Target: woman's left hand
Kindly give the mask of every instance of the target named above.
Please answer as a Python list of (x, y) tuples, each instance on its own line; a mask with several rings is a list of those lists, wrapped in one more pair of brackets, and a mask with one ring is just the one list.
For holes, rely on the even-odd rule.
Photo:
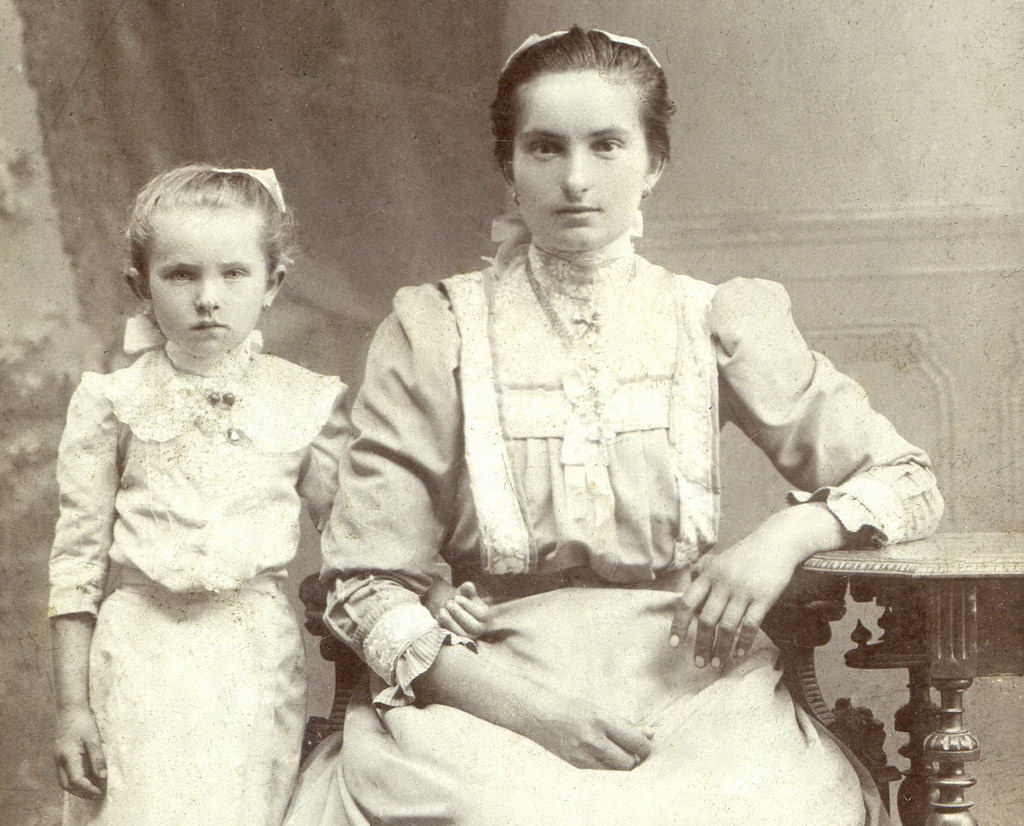
[(841, 546), (845, 538), (841, 525), (822, 503), (810, 503), (790, 508), (773, 515), (751, 534), (730, 547), (705, 554), (694, 567), (694, 578), (684, 589), (670, 630), (670, 645), (677, 646), (685, 639), (692, 622), (696, 619), (697, 627), (694, 643), (694, 662), (699, 668), (709, 664), (718, 669), (734, 658), (741, 658), (750, 650), (762, 621), (788, 585), (797, 567), (808, 557), (818, 551)]

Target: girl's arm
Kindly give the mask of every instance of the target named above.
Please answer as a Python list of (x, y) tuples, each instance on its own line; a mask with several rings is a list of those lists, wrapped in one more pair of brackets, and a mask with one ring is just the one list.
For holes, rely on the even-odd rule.
[(723, 411), (765, 452), (779, 472), (800, 491), (791, 494), (792, 507), (772, 516), (749, 536), (729, 548), (707, 554), (699, 563), (692, 583), (685, 589), (669, 641), (682, 639), (693, 617), (698, 617), (694, 655), (697, 665), (726, 663), (734, 642), (737, 652), (749, 650), (757, 628), (802, 561), (814, 553), (858, 542), (878, 544), (906, 541), (928, 535), (936, 529), (944, 507), (927, 454), (900, 437), (889, 421), (872, 409), (865, 392), (855, 381), (837, 371), (827, 359), (810, 351), (792, 321), (788, 296), (780, 285), (765, 281), (736, 279), (717, 289), (708, 322), (717, 346)]
[(60, 490), (60, 512), (49, 564), (50, 583), (49, 612), (53, 634), (56, 700), (56, 731), (55, 756), (60, 785), (71, 793), (88, 798), (103, 795), (106, 781), (106, 768), (97, 727), (89, 706), (89, 655), (96, 615), (106, 582), (119, 477), (118, 458), (119, 427), (109, 400), (102, 393), (104, 377), (85, 373), (69, 404), (66, 426), (58, 449), (57, 478)]
[(324, 390), (330, 388), (336, 394), (326, 419), (321, 424), (320, 431), (310, 446), (297, 483), (296, 489), (305, 504), (317, 530), (322, 532), (328, 520), (338, 487), (338, 473), (339, 461), (346, 451), (353, 434), (350, 416), (350, 395), (346, 386), (333, 377), (318, 377)]
[(95, 618), (89, 614), (80, 613), (54, 617), (51, 621), (54, 639), (54, 665), (57, 708), (55, 758), (60, 785), (67, 791), (84, 798), (102, 797), (106, 783), (106, 765), (96, 724), (89, 706), (88, 673), (89, 654)]

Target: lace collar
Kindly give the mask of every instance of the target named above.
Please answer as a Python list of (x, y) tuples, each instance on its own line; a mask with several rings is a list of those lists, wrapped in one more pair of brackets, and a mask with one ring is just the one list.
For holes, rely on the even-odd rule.
[(533, 277), (548, 290), (577, 300), (593, 301), (597, 292), (618, 292), (629, 284), (636, 272), (636, 259), (631, 240), (627, 235), (603, 249), (572, 258), (547, 252), (532, 243), (528, 249), (526, 261)]
[(241, 444), (251, 443), (263, 451), (290, 452), (303, 448), (313, 440), (329, 416), (342, 385), (336, 377), (322, 376), (275, 356), (247, 354), (243, 363), (240, 355), (230, 364), (241, 371), (228, 375), (201, 376), (176, 369), (165, 349), (154, 348), (142, 354), (131, 366), (107, 375), (84, 373), (83, 381), (94, 395), (108, 399), (116, 416), (139, 440), (164, 443), (194, 429)]

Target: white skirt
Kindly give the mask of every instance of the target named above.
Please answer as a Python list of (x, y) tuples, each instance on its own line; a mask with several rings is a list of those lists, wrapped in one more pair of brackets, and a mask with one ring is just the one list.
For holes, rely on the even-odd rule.
[(692, 646), (669, 648), (669, 628), (678, 595), (658, 591), (566, 588), (497, 605), (490, 633), (479, 643), (481, 657), (654, 729), (651, 756), (633, 771), (578, 770), (530, 740), (442, 704), (375, 710), (365, 690), (347, 709), (343, 747), (336, 736), (321, 744), (300, 778), (286, 821), (287, 826), (362, 826), (397, 823), (438, 826), (708, 826), (862, 826), (887, 822), (876, 791), (864, 769), (851, 763), (840, 746), (793, 703), (776, 665), (777, 651), (763, 634), (743, 662), (722, 671), (694, 668)]
[(105, 798), (93, 803), (66, 794), (65, 823), (113, 826), (280, 826), (297, 769), (306, 713), (304, 655), (298, 622), (276, 579), (262, 576), (237, 590), (216, 595), (178, 595), (150, 582), (134, 581), (115, 590), (101, 605), (90, 653), (90, 701), (98, 726), (109, 771)]

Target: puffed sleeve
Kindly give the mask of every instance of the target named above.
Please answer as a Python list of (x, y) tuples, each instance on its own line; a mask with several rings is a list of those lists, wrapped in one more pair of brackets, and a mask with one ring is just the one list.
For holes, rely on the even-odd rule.
[(736, 279), (719, 287), (711, 304), (710, 327), (718, 348), (723, 418), (733, 420), (766, 454), (789, 483), (801, 489), (790, 494), (791, 502), (824, 501), (854, 541), (882, 544), (918, 539), (935, 531), (944, 507), (927, 454), (902, 438), (887, 419), (872, 409), (863, 387), (838, 371), (825, 356), (810, 351), (792, 320), (788, 295), (780, 284), (761, 280)]
[(59, 516), (50, 558), (50, 593), (48, 613), (51, 617), (74, 613), (96, 614), (104, 592), (109, 565), (108, 553), (112, 543), (112, 531), (115, 515), (115, 499), (119, 483), (117, 456), (119, 429), (111, 403), (100, 391), (101, 375), (86, 373), (70, 400), (65, 428), (59, 445), (57, 461), (57, 477), (59, 488)]
[(353, 406), (352, 417), (357, 436), (340, 464), (338, 493), (323, 539), (324, 577), (333, 579), (324, 620), (333, 633), (352, 647), (390, 687), (374, 699), (381, 705), (402, 705), (413, 701), (412, 681), (429, 667), (445, 642), (468, 642), (441, 629), (419, 598), (435, 577), (450, 578), (450, 569), (438, 553), (455, 517), (455, 500), (462, 459), (461, 409), (456, 382), (459, 338), (450, 304), (436, 285), (405, 288), (396, 295), (392, 313), (378, 328), (368, 354), (364, 383)]
[(311, 445), (296, 489), (306, 504), (312, 519), (318, 531), (324, 531), (338, 487), (338, 469), (339, 461), (352, 434), (349, 398), (346, 386), (341, 383), (327, 419)]

